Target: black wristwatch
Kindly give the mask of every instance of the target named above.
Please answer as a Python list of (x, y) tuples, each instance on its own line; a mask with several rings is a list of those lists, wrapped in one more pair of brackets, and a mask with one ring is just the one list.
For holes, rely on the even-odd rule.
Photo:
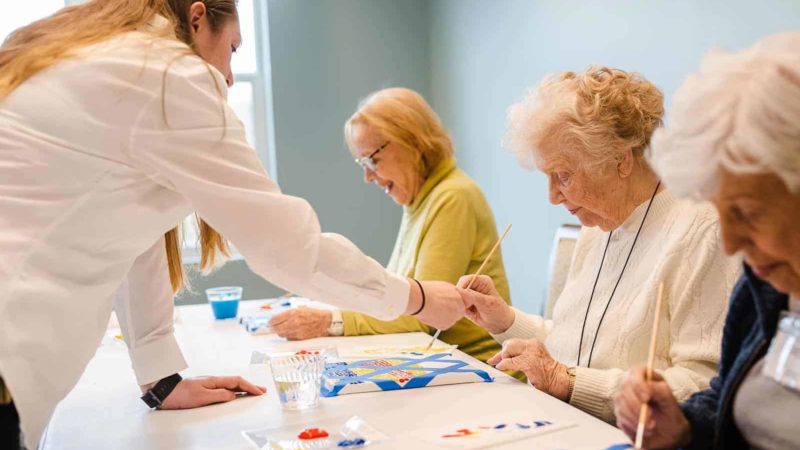
[(151, 408), (158, 408), (170, 394), (182, 379), (180, 375), (176, 373), (160, 380), (150, 389), (140, 398)]

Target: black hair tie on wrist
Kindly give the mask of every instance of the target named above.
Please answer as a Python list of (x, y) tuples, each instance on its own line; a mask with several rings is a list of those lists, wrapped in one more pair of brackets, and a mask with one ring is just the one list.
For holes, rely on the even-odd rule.
[(419, 314), (424, 308), (426, 304), (426, 295), (421, 283), (417, 280), (413, 278), (410, 278), (415, 282), (416, 282), (419, 287), (421, 292), (422, 300), (420, 308), (419, 308), (416, 312), (409, 314), (413, 316)]

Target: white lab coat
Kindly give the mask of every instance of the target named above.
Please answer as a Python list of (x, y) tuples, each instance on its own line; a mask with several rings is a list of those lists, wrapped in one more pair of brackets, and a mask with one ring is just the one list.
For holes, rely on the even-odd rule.
[(150, 383), (187, 367), (172, 332), (172, 300), (162, 235), (193, 210), (235, 244), (254, 272), (287, 290), (386, 319), (396, 318), (407, 307), (408, 281), (389, 272), (340, 235), (321, 233), (317, 216), (305, 200), (283, 194), (265, 172), (254, 150), (247, 144), (242, 124), (223, 100), (227, 92), (223, 76), (174, 40), (134, 31), (81, 51), (77, 58), (65, 60), (27, 80), (0, 103), (0, 373), (15, 400), (28, 447), (35, 448), (56, 405), (73, 388), (102, 338), (113, 306), (117, 311), (139, 384)]

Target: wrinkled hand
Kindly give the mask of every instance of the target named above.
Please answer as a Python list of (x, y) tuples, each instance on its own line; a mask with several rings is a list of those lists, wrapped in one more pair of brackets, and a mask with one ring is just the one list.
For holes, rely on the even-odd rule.
[(508, 330), (515, 321), (515, 313), (500, 295), (496, 289), (491, 278), (484, 275), (478, 276), (468, 291), (466, 288), (470, 283), (473, 277), (471, 274), (460, 278), (457, 286), (459, 292), (466, 307), (466, 316), (475, 323), (493, 334), (499, 334)]
[(179, 382), (174, 389), (158, 409), (187, 409), (231, 401), (236, 398), (235, 392), (246, 392), (252, 395), (263, 395), (266, 391), (265, 387), (255, 385), (238, 376), (210, 376), (184, 379)]
[(269, 325), (274, 332), (280, 336), (292, 340), (302, 340), (325, 336), (328, 336), (328, 329), (331, 325), (332, 319), (332, 314), (330, 311), (308, 308), (307, 306), (288, 310), (276, 315), (269, 321)]
[(653, 372), (651, 382), (647, 384), (645, 368), (641, 367), (630, 370), (619, 391), (614, 398), (615, 413), (617, 418), (617, 426), (633, 440), (635, 439), (641, 406), (646, 401), (649, 405), (648, 417), (645, 427), (643, 443), (645, 448), (674, 448), (687, 446), (690, 442), (691, 436), (691, 428), (669, 386), (660, 374)]
[(569, 389), (569, 376), (567, 367), (553, 359), (542, 342), (537, 339), (511, 339), (504, 342), (502, 350), (487, 361), (488, 364), (493, 365), (500, 370), (506, 370), (521, 371), (525, 373), (531, 383), (538, 389), (564, 401), (568, 401)]
[[(421, 283), (425, 291), (426, 301), (425, 307), (415, 317), (427, 324), (438, 329), (447, 329), (454, 325), (457, 321), (464, 317), (465, 308), (461, 297), (457, 291), (454, 285), (440, 281), (422, 281)], [(418, 289), (415, 282), (411, 280), (412, 289)]]

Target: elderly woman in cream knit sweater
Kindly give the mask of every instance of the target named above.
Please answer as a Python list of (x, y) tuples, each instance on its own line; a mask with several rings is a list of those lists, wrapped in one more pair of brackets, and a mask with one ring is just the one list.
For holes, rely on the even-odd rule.
[[(613, 69), (592, 67), (584, 75), (567, 72), (547, 78), (524, 100), (510, 109), (506, 142), (526, 167), (536, 167), (549, 178), (550, 203), (566, 207), (583, 224), (568, 277), (550, 320), (511, 308), (497, 293), (488, 277), (479, 277), (470, 290), (461, 290), (470, 319), (485, 327), (504, 347), (488, 362), (500, 369), (523, 370), (535, 387), (609, 422), (614, 420), (613, 398), (629, 368), (645, 362), (654, 315), (660, 322), (654, 367), (665, 377), (680, 400), (707, 387), (715, 371), (727, 298), (739, 273), (739, 261), (726, 257), (721, 246), (718, 219), (711, 206), (678, 199), (665, 189), (642, 155), (655, 128), (661, 124), (663, 111), (661, 91), (639, 75)], [(662, 311), (654, 310), (659, 283), (665, 285)], [(459, 284), (463, 288), (469, 280), (465, 276)]]

